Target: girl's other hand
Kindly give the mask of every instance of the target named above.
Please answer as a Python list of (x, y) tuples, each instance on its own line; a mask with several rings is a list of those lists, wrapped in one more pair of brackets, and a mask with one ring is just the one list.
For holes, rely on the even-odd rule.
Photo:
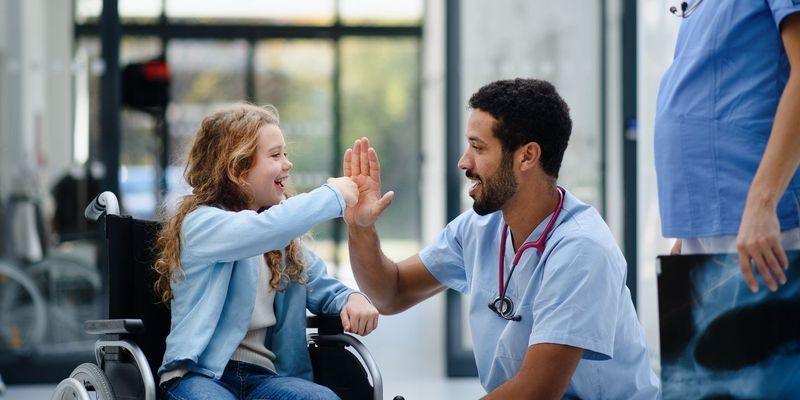
[(328, 178), (327, 183), (336, 187), (341, 192), (346, 205), (346, 207), (351, 207), (357, 204), (358, 200), (359, 192), (358, 186), (356, 184), (351, 178), (347, 177), (340, 177), (336, 178)]
[(340, 315), (343, 327), (345, 332), (359, 334), (357, 335), (365, 336), (374, 330), (377, 326), (379, 312), (362, 293), (355, 292), (349, 295), (348, 299)]

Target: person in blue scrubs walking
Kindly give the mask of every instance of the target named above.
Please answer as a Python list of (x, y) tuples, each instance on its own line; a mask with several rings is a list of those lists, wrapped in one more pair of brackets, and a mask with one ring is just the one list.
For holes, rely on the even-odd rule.
[(345, 173), (360, 186), (359, 203), (344, 212), (348, 221), (351, 262), (356, 280), (381, 313), (394, 315), (450, 287), (469, 296), (469, 320), (479, 378), (490, 399), (536, 398), (653, 399), (660, 396), (660, 383), (650, 366), (643, 329), (637, 318), (626, 283), (626, 262), (604, 221), (596, 210), (557, 185), (557, 177), (571, 131), (569, 108), (550, 83), (540, 80), (520, 79), (493, 82), (481, 88), (469, 99), (471, 110), (466, 133), (467, 146), (458, 164), (473, 183), (469, 193), (474, 200), (473, 208), (451, 221), (436, 239), (418, 254), (395, 264), (382, 253), (374, 222), (391, 201), (393, 192), (381, 196), (380, 164), (367, 139), (360, 139), (344, 154)]
[(727, 1), (696, 0), (683, 3), (682, 11), (672, 10), (682, 20), (672, 64), (663, 77), (659, 88), (655, 126), (655, 157), (663, 237), (677, 238), (672, 254), (737, 252), (745, 282), (752, 291), (758, 291), (755, 269), (771, 291), (786, 282), (784, 271), (788, 266), (785, 249), (800, 249), (800, 174), (796, 173), (800, 159), (800, 13), (800, 0), (733, 0)]

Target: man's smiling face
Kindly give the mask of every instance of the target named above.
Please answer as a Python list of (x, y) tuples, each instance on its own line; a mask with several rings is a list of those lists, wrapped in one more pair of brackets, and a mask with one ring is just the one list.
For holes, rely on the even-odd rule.
[(513, 169), (513, 156), (503, 151), (501, 143), (494, 135), (493, 130), (497, 120), (489, 114), (479, 109), (474, 109), (470, 115), (466, 131), (467, 146), (458, 163), (458, 167), (465, 170), (466, 175), (473, 183), (468, 194), (474, 199), (473, 210), (480, 215), (485, 215), (500, 210), (517, 191), (518, 185)]

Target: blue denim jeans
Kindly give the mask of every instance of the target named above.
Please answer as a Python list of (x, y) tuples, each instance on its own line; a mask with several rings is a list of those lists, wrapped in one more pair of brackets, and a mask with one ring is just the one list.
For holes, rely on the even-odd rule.
[(338, 396), (328, 388), (300, 378), (280, 376), (269, 370), (252, 364), (231, 360), (227, 365), (220, 380), (194, 373), (190, 373), (177, 380), (165, 383), (164, 399), (169, 400), (260, 400), (264, 399), (275, 400), (305, 399), (314, 400), (339, 400)]

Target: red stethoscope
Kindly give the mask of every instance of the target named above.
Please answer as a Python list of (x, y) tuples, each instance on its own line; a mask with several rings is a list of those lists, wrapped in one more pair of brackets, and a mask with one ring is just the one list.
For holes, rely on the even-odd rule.
[(507, 288), (514, 271), (521, 257), (525, 251), (530, 248), (534, 248), (543, 254), (548, 236), (551, 232), (556, 220), (559, 216), (563, 205), (564, 197), (564, 190), (558, 187), (559, 201), (542, 233), (536, 241), (524, 243), (517, 251), (513, 260), (509, 274), (504, 283), (504, 261), (506, 238), (508, 231), (508, 225), (504, 223), (501, 236), (499, 253), (498, 276), (498, 283), (499, 295), (487, 306), (499, 316), (504, 319), (512, 321), (521, 321), (521, 316), (515, 316), (513, 302), (506, 295)]

